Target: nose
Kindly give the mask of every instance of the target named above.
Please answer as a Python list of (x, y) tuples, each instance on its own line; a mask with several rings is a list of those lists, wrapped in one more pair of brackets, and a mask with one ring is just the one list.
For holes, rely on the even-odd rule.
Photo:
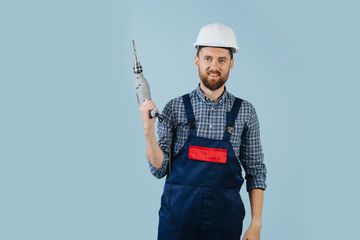
[(210, 66), (210, 70), (218, 70), (219, 69), (218, 62), (216, 61), (211, 61)]

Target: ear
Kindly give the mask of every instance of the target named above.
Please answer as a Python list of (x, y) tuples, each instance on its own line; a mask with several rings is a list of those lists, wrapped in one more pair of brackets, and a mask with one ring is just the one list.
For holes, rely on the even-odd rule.
[(199, 60), (198, 56), (195, 56), (195, 65), (198, 70), (199, 68)]
[(235, 58), (231, 59), (230, 66), (230, 71), (233, 67), (234, 63), (234, 59)]

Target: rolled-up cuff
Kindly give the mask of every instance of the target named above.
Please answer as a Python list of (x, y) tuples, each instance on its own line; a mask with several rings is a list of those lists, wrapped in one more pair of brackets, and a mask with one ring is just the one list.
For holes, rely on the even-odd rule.
[(166, 157), (165, 156), (161, 167), (160, 168), (156, 168), (152, 165), (150, 161), (148, 161), (148, 162), (150, 169), (151, 173), (157, 178), (159, 179), (163, 178), (166, 174), (167, 167), (167, 163), (168, 161)]
[(256, 176), (249, 179), (247, 179), (246, 184), (247, 190), (248, 192), (253, 189), (261, 189), (265, 190), (267, 187), (266, 182), (266, 178), (263, 176)]

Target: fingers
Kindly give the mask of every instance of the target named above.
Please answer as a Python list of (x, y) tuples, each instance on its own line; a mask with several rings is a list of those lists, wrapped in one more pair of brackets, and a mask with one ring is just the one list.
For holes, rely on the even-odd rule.
[(145, 136), (148, 132), (148, 130), (153, 128), (154, 127), (155, 119), (150, 117), (150, 111), (157, 107), (156, 106), (154, 102), (150, 100), (145, 100), (141, 106), (139, 108), (142, 119), (145, 132)]
[(145, 100), (139, 108), (140, 111), (143, 112), (147, 112), (152, 110), (156, 108), (156, 104), (151, 100)]

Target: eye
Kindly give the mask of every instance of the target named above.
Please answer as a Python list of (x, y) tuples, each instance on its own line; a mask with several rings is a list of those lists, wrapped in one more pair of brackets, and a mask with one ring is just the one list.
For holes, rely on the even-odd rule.
[(220, 61), (221, 63), (225, 63), (227, 61), (225, 59), (221, 59)]
[(205, 61), (210, 61), (210, 57), (205, 57)]

